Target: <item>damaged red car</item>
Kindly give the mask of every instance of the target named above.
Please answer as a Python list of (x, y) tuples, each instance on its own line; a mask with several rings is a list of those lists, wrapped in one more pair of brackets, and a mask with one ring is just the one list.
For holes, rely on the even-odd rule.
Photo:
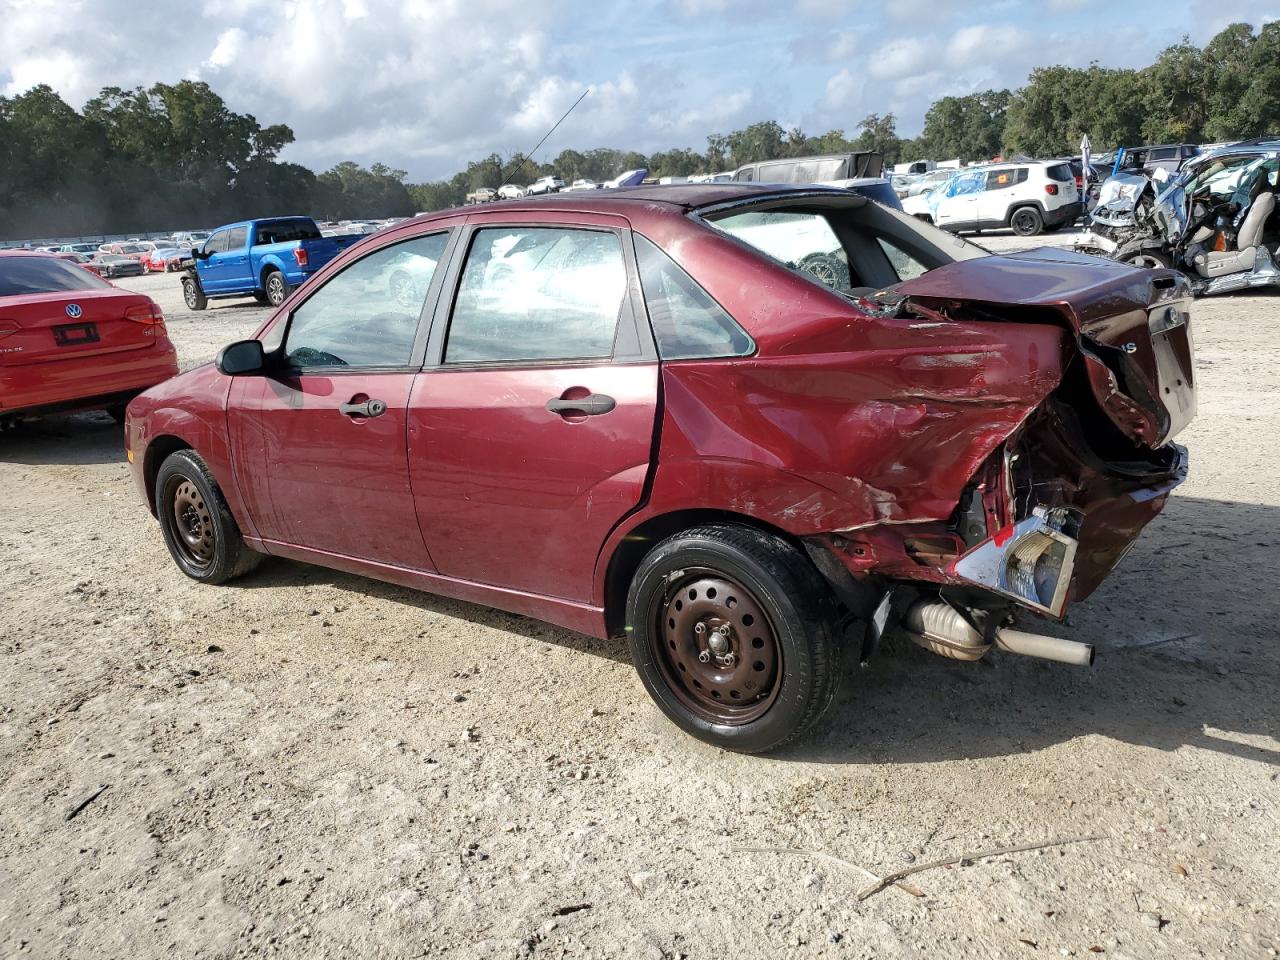
[(1096, 589), (1186, 475), (1186, 451), (1170, 441), (1195, 413), (1188, 284), (1172, 270), (1145, 270), (1055, 249), (999, 257), (887, 207), (842, 190), (723, 184), (564, 194), (419, 217), (355, 245), (292, 295), (252, 339), (227, 346), (217, 360), (144, 393), (128, 407), (126, 439), (136, 481), (183, 573), (216, 584), (248, 572), (264, 554), (306, 561), (536, 617), (600, 637), (625, 637), (644, 685), (662, 711), (689, 734), (736, 751), (772, 750), (811, 727), (833, 699), (845, 645), (867, 659), (886, 629), (900, 629), (940, 655), (973, 661), (994, 648), (1074, 663), (1091, 662), (1089, 645), (1016, 630), (1015, 615), (1057, 618)]

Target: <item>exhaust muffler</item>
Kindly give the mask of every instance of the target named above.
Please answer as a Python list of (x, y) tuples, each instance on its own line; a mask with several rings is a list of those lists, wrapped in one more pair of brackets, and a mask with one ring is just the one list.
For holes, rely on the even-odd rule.
[(914, 603), (904, 614), (903, 625), (910, 638), (922, 647), (947, 658), (968, 661), (980, 660), (994, 645), (1008, 652), (1080, 666), (1093, 665), (1094, 647), (1088, 644), (1001, 627), (993, 629), (990, 640), (973, 613), (959, 609), (939, 600), (924, 599)]

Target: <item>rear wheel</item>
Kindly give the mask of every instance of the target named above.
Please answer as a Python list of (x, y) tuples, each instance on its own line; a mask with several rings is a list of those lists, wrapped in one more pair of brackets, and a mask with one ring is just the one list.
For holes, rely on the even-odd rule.
[(174, 452), (161, 464), (155, 483), (155, 506), (165, 542), (176, 564), (188, 577), (204, 583), (219, 584), (244, 574), (258, 565), (261, 555), (247, 547), (221, 492), (202, 458), (191, 449)]
[(280, 306), (288, 296), (289, 291), (287, 282), (283, 274), (278, 270), (273, 269), (267, 273), (264, 282), (264, 288), (267, 301), (271, 306), (276, 307)]
[(195, 311), (205, 310), (207, 303), (207, 298), (195, 278), (187, 276), (182, 281), (184, 301), (188, 309)]
[(1010, 226), (1015, 234), (1026, 237), (1038, 235), (1042, 232), (1044, 224), (1042, 215), (1037, 207), (1027, 206), (1019, 208), (1012, 213), (1010, 220)]
[(833, 605), (825, 585), (806, 557), (782, 538), (743, 525), (709, 525), (678, 534), (658, 545), (644, 558), (632, 581), (627, 602), (627, 630), (632, 656), (645, 688), (666, 716), (689, 734), (723, 748), (752, 753), (776, 749), (807, 731), (829, 706), (837, 687), (838, 656)]

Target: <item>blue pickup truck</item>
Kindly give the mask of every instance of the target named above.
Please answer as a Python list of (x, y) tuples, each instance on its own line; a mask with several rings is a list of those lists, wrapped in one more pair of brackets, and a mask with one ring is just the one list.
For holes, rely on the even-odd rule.
[(182, 276), (184, 299), (189, 310), (203, 310), (210, 299), (252, 296), (261, 303), (279, 306), (291, 291), (348, 247), (362, 239), (360, 235), (324, 237), (312, 219), (307, 217), (283, 217), (247, 221), (222, 226), (213, 231), (201, 247), (192, 249), (193, 264)]

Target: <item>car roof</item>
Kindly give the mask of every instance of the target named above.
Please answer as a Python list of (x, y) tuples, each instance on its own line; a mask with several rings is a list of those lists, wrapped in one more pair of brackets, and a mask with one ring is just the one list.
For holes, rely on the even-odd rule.
[[(514, 200), (503, 200), (484, 205), (483, 210), (468, 209), (467, 214), (481, 215), (497, 211), (551, 211), (609, 213), (627, 216), (644, 209), (678, 215), (703, 208), (757, 199), (815, 196), (866, 200), (848, 190), (811, 184), (767, 184), (734, 181), (718, 183), (689, 183), (619, 188), (535, 196)], [(410, 222), (421, 223), (459, 215), (460, 207), (423, 214)]]

